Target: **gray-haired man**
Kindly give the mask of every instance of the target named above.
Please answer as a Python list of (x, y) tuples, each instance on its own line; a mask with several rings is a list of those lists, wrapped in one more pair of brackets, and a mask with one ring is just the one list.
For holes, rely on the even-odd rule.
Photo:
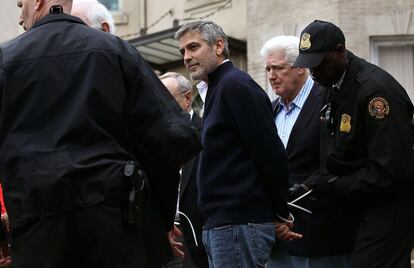
[[(210, 21), (196, 21), (183, 25), (175, 34), (180, 43), (180, 51), (183, 56), (185, 66), (188, 70), (192, 79), (202, 81), (198, 86), (200, 94), (205, 104), (202, 135), (201, 139), (203, 147), (200, 157), (198, 172), (199, 200), (198, 204), (204, 221), (203, 240), (211, 267), (263, 267), (268, 260), (275, 238), (275, 221), (286, 222), (291, 221), (287, 205), (288, 176), (287, 159), (282, 143), (277, 136), (272, 114), (271, 104), (266, 94), (249, 75), (234, 67), (228, 59), (229, 53), (227, 37), (220, 26)], [(301, 237), (284, 227), (288, 240)], [(254, 233), (254, 237), (249, 234)]]
[(90, 27), (114, 34), (116, 29), (113, 17), (107, 8), (96, 0), (73, 0), (73, 4), (71, 14), (80, 18)]
[[(265, 66), (272, 89), (279, 97), (272, 103), (278, 134), (285, 146), (289, 161), (289, 170), (290, 174), (289, 181), (291, 187), (295, 187), (301, 184), (314, 174), (319, 174), (320, 166), (320, 149), (319, 143), (321, 126), (320, 119), (320, 111), (322, 107), (322, 96), (320, 87), (311, 79), (307, 68), (291, 68), (299, 53), (298, 48), (299, 38), (295, 36), (276, 36), (265, 43), (262, 48), (261, 53), (265, 61)], [(268, 267), (274, 268), (282, 267), (287, 268), (343, 268), (350, 267), (350, 254), (352, 250), (354, 239), (352, 232), (352, 226), (335, 198), (321, 196), (317, 202), (313, 201), (316, 197), (311, 195), (306, 197), (297, 203), (312, 211), (312, 215), (300, 209), (295, 211), (295, 223), (294, 231), (303, 234), (303, 239), (288, 242), (278, 241), (274, 247)], [(293, 195), (291, 201), (299, 196)]]

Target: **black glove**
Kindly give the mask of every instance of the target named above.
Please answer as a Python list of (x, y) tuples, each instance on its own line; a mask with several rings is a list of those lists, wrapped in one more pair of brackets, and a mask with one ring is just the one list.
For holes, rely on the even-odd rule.
[(302, 184), (294, 184), (293, 186), (289, 188), (289, 201), (293, 201), (304, 194), (310, 190), (306, 185)]
[(299, 212), (304, 213), (302, 212), (310, 213), (311, 215), (315, 202), (317, 200), (316, 196), (312, 193), (308, 193), (310, 190), (306, 185), (302, 184), (294, 184), (289, 190), (289, 201), (288, 205), (290, 205), (290, 208), (292, 212)]
[(314, 193), (318, 195), (320, 195), (333, 194), (334, 192), (335, 181), (339, 178), (330, 174), (317, 174), (319, 175), (314, 175), (310, 177), (304, 182), (303, 183), (304, 187), (309, 189), (313, 189)]

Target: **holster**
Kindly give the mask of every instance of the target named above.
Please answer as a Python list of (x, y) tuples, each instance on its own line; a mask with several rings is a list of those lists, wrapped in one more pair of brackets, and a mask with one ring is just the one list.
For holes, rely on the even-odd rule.
[(124, 167), (124, 175), (128, 180), (128, 188), (126, 201), (126, 206), (124, 212), (124, 219), (126, 224), (130, 226), (138, 228), (143, 226), (144, 220), (144, 203), (145, 203), (148, 185), (148, 181), (147, 177), (145, 173), (138, 163), (134, 161), (128, 161)]

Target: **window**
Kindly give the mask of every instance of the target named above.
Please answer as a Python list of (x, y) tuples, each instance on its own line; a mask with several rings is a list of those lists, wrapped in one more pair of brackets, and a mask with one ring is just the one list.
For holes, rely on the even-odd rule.
[(391, 74), (406, 90), (412, 101), (414, 102), (414, 36), (397, 36), (395, 37), (372, 39), (371, 48), (371, 58), (373, 63), (376, 64)]
[(118, 11), (119, 9), (119, 0), (99, 0), (99, 2), (100, 2), (107, 8), (109, 9), (107, 10), (114, 11)]

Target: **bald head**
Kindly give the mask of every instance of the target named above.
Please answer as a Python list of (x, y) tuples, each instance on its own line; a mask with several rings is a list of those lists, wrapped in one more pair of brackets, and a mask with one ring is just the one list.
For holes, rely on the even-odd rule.
[(96, 0), (73, 0), (72, 12), (71, 14), (80, 18), (89, 26), (106, 32), (115, 33), (115, 26), (113, 18), (111, 14), (108, 9)]

